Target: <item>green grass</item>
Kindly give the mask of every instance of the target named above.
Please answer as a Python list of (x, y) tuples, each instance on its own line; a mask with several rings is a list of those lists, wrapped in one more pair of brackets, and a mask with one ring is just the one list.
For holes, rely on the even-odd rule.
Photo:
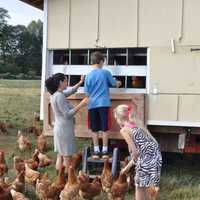
[(20, 129), (32, 126), (33, 118), (33, 112), (37, 112), (39, 111), (40, 99), (40, 81), (34, 81), (4, 80), (0, 80), (0, 121), (6, 122), (8, 124), (15, 129)]
[[(17, 146), (16, 137), (18, 129), (24, 129), (28, 127), (32, 126), (33, 118), (33, 113), (39, 111), (40, 97), (40, 81), (30, 81), (8, 80), (0, 80), (0, 121), (4, 121), (10, 126), (8, 135), (0, 135), (0, 149), (3, 149), (6, 153), (6, 160), (10, 168), (8, 176), (9, 176), (10, 180), (13, 180), (15, 176), (13, 169), (12, 171), (13, 164), (12, 160), (14, 155), (18, 155), (25, 159), (30, 158), (32, 152), (27, 151), (23, 153), (19, 152)], [(161, 190), (159, 200), (200, 200), (200, 190), (199, 186), (200, 182), (200, 163), (197, 159), (195, 163), (191, 158), (188, 162), (183, 160), (187, 158), (178, 155), (174, 160), (170, 160), (166, 165), (165, 163), (162, 170), (161, 185)], [(31, 185), (26, 185), (25, 195), (32, 200), (37, 200), (34, 189)], [(50, 158), (55, 159), (56, 155), (53, 151), (53, 142), (51, 136), (48, 139), (48, 149), (47, 154)], [(51, 179), (55, 178), (56, 173), (53, 165), (44, 169), (39, 170), (42, 172), (47, 171)], [(79, 148), (88, 145), (90, 142), (87, 140), (77, 140)], [(35, 146), (35, 136), (30, 133), (25, 133), (30, 139)], [(127, 195), (126, 200), (133, 199), (133, 190)], [(100, 199), (104, 199), (103, 197)]]

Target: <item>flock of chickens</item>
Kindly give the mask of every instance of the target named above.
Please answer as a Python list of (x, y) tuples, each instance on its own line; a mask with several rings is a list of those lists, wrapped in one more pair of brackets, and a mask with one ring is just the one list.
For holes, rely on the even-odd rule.
[[(5, 156), (3, 151), (0, 151), (0, 200), (29, 200), (24, 195), (25, 183), (32, 184), (35, 188), (36, 193), (39, 199), (44, 200), (65, 200), (94, 199), (94, 198), (103, 199), (102, 194), (104, 192), (107, 200), (124, 200), (129, 187), (132, 187), (131, 175), (123, 173), (120, 173), (118, 178), (115, 179), (112, 175), (108, 159), (104, 160), (104, 166), (102, 172), (102, 174), (91, 181), (89, 177), (85, 172), (81, 171), (77, 174), (76, 170), (82, 160), (82, 153), (79, 152), (73, 156), (71, 166), (67, 169), (63, 166), (59, 170), (54, 180), (52, 182), (48, 177), (48, 173), (46, 172), (42, 174), (38, 169), (54, 164), (54, 161), (52, 160), (44, 153), (47, 147), (47, 142), (39, 126), (39, 119), (37, 115), (35, 115), (35, 119), (33, 131), (37, 137), (37, 147), (34, 151), (31, 159), (24, 160), (16, 155), (13, 159), (13, 168), (16, 174), (16, 177), (14, 181), (9, 184), (5, 177), (8, 171), (8, 167), (5, 161)], [(32, 150), (32, 143), (18, 130), (18, 146), (21, 151)], [(154, 198), (159, 192), (153, 187), (149, 189), (149, 195)]]

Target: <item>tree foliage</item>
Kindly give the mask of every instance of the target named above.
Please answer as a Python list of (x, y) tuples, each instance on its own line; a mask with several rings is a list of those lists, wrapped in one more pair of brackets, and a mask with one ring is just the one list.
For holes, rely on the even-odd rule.
[(7, 21), (10, 17), (7, 10), (0, 8), (0, 73), (6, 73), (8, 72), (12, 74), (29, 73), (34, 73), (38, 75), (42, 74), (41, 73), (42, 53), (42, 29), (43, 25), (41, 20), (36, 21), (32, 21), (27, 27), (22, 25), (18, 25), (14, 26), (8, 24)]

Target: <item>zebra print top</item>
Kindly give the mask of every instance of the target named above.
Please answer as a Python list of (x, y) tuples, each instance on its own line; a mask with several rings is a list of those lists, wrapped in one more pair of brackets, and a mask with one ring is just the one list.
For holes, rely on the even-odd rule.
[(153, 136), (149, 135), (142, 129), (137, 127), (132, 129), (133, 130), (131, 134), (132, 134), (133, 141), (139, 154), (139, 157), (136, 163), (136, 168), (135, 183), (137, 186), (144, 187), (148, 187), (151, 185), (158, 186), (160, 181), (161, 168), (162, 164), (162, 158), (159, 146), (155, 139), (154, 140)]
[(136, 127), (137, 128), (133, 128), (132, 134), (133, 140), (135, 144), (136, 148), (137, 149), (139, 154), (142, 156), (142, 155), (147, 153), (148, 154), (154, 155), (156, 153), (155, 150), (159, 149), (159, 146), (157, 142), (153, 137), (153, 136), (147, 134), (143, 129)]

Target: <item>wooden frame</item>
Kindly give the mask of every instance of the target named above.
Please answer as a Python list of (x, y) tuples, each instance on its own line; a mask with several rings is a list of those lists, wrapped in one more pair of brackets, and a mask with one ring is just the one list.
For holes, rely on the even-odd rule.
[[(120, 104), (129, 104), (134, 106), (134, 103), (137, 107), (137, 111), (136, 109), (137, 116), (145, 125), (145, 95), (143, 94), (128, 94), (122, 93), (124, 94), (111, 94), (111, 100), (112, 104), (111, 109), (112, 112), (113, 108)], [(77, 113), (75, 117), (76, 118), (75, 129), (76, 137), (89, 138), (91, 137), (90, 131), (88, 130), (87, 121), (87, 108), (85, 108), (81, 110), (83, 111)], [(51, 136), (53, 133), (52, 129), (54, 124), (53, 119), (54, 119), (52, 110), (51, 109), (49, 101), (50, 99), (50, 94), (45, 92), (44, 97), (45, 97), (44, 104), (44, 134), (47, 135)], [(120, 128), (112, 117), (112, 128), (110, 132), (109, 130), (109, 138), (114, 139), (122, 139), (119, 133)], [(73, 105), (75, 105), (79, 103), (81, 99), (83, 99), (85, 95), (84, 93), (76, 93), (68, 98)]]
[(43, 5), (44, 10), (44, 14), (43, 31), (43, 41), (42, 58), (42, 68), (41, 85), (41, 90), (40, 107), (40, 119), (42, 120), (44, 119), (43, 114), (44, 116), (44, 107), (43, 109), (44, 101), (44, 95), (43, 97), (45, 90), (45, 81), (47, 77), (49, 74), (48, 64), (50, 60), (51, 56), (49, 55), (50, 53), (47, 49), (47, 37), (48, 27), (47, 29), (48, 23), (48, 0), (44, 0), (44, 7)]
[(200, 127), (200, 123), (198, 122), (194, 122), (178, 121), (162, 121), (152, 120), (148, 120), (147, 123), (149, 125), (165, 126), (171, 126), (186, 127)]

